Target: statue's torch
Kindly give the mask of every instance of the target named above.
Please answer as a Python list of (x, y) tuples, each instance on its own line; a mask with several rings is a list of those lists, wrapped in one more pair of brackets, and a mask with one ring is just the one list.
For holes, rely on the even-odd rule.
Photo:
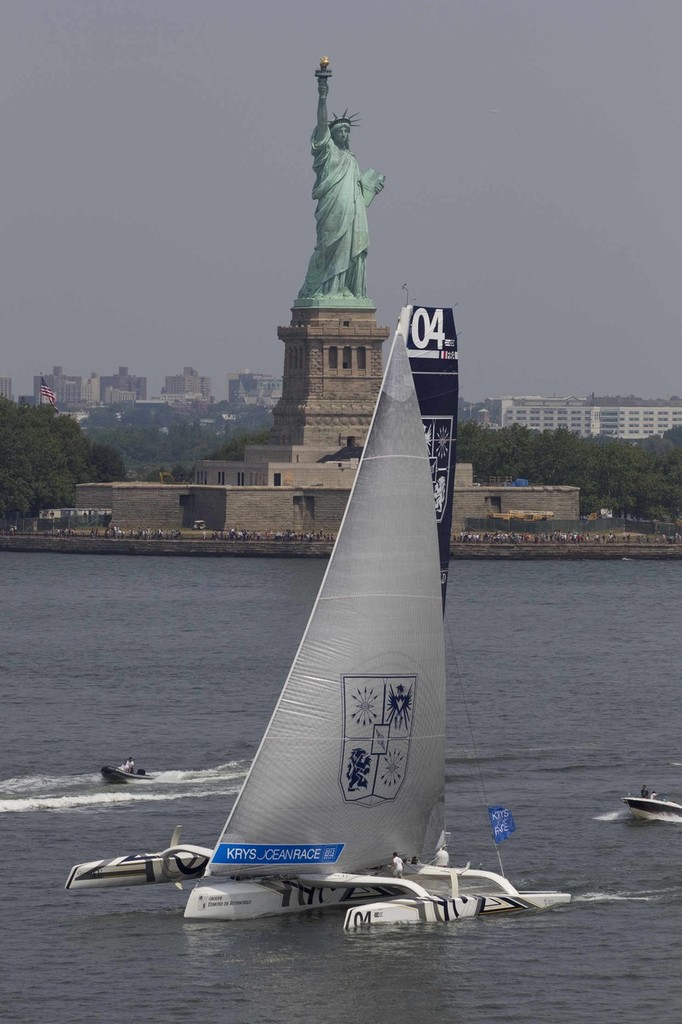
[(326, 81), (332, 76), (332, 72), (329, 66), (329, 59), (327, 56), (323, 56), (320, 60), (319, 64), (319, 68), (315, 70), (315, 77), (319, 80), (321, 79)]

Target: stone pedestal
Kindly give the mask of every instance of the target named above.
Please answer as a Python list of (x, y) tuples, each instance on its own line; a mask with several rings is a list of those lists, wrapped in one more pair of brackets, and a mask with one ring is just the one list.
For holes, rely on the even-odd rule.
[(364, 445), (382, 379), (382, 344), (389, 334), (389, 328), (377, 326), (374, 308), (293, 308), (290, 325), (278, 328), (278, 335), (285, 347), (282, 397), (273, 411), (274, 423), (270, 443), (277, 445), (302, 445), (334, 451), (348, 444)]

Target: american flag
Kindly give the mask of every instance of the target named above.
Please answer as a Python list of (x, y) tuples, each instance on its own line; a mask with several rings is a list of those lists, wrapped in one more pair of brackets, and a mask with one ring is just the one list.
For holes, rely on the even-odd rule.
[(57, 409), (55, 392), (47, 385), (43, 377), (41, 377), (41, 386), (40, 391), (41, 401), (46, 398), (48, 402)]

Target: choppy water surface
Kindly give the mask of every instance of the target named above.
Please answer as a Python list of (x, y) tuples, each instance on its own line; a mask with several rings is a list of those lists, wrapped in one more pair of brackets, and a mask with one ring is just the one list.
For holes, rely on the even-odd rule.
[[(679, 938), (682, 927), (682, 823), (636, 823), (618, 798), (643, 784), (682, 799), (682, 737), (679, 693), (681, 568), (666, 563), (454, 563), (447, 615), (452, 634), (447, 795), (453, 860), (497, 868), (483, 809), (488, 801), (512, 808), (518, 831), (500, 847), (506, 873), (522, 887), (569, 889), (575, 902), (560, 911), (495, 920), (345, 935), (335, 913), (233, 925), (184, 922), (184, 894), (172, 886), (68, 894), (62, 887), (73, 862), (166, 846), (177, 823), (186, 841), (212, 846), (253, 756), (296, 648), (324, 568), (323, 561), (221, 560), (2, 554), (0, 558), (2, 613), (0, 788), (4, 954), (0, 971), (0, 1016), (4, 1022), (94, 1024), (130, 1019), (160, 1022), (317, 1024), (346, 1017), (390, 1024), (521, 1022), (678, 1022), (682, 1016)], [(131, 755), (158, 778), (148, 787), (107, 787), (99, 780), (99, 767)]]

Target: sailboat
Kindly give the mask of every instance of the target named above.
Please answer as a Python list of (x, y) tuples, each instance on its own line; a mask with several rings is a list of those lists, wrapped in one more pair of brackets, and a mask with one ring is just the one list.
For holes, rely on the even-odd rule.
[[(331, 907), (347, 907), (346, 929), (380, 923), (446, 921), (499, 912), (540, 909), (570, 901), (568, 893), (518, 891), (502, 874), (451, 866), (444, 845), (445, 692), (446, 688), (443, 621), (453, 486), (456, 415), (456, 337), (451, 310), (408, 306), (402, 310), (368, 436), (338, 537), (298, 651), (248, 774), (214, 848), (180, 845), (177, 830), (167, 850), (75, 865), (66, 883), (68, 889), (200, 879), (189, 895), (184, 917), (195, 920), (239, 920)], [(421, 407), (414, 384), (420, 378), (425, 395)], [(391, 868), (397, 850), (403, 867), (396, 875)]]

